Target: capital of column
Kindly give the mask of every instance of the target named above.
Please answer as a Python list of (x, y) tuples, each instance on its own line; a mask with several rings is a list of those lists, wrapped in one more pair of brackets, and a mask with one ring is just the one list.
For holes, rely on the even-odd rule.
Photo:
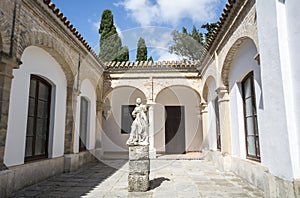
[(150, 107), (156, 104), (156, 103), (151, 100), (147, 100), (147, 105)]
[(96, 104), (96, 111), (99, 112), (103, 112), (104, 110), (104, 103), (101, 101), (97, 101)]
[(201, 103), (200, 104), (200, 112), (201, 114), (208, 113), (207, 107), (207, 103), (205, 102)]
[(22, 63), (20, 59), (16, 57), (14, 57), (5, 52), (1, 51), (0, 52), (0, 62), (4, 63), (7, 66), (12, 68), (13, 69), (19, 69), (19, 67)]
[(219, 100), (218, 101), (219, 103), (224, 102), (228, 102), (229, 100), (229, 94), (228, 87), (220, 87), (216, 89), (216, 92), (218, 95)]
[(12, 57), (6, 53), (2, 51), (0, 51), (0, 76), (12, 79), (13, 77), (13, 69), (18, 69), (21, 64), (21, 61), (19, 59)]

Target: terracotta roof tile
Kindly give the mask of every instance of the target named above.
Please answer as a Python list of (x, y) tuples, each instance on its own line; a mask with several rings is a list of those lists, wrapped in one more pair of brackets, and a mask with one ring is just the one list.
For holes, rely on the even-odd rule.
[(100, 61), (99, 57), (96, 54), (92, 49), (85, 39), (84, 39), (78, 31), (62, 12), (56, 7), (54, 3), (51, 2), (51, 0), (43, 0), (43, 3), (48, 6), (48, 7), (64, 24), (77, 38), (90, 53), (99, 61)]
[(155, 62), (151, 61), (150, 62), (146, 61), (142, 61), (130, 62), (129, 61), (125, 62), (118, 62), (115, 61), (111, 62), (105, 62), (104, 64), (107, 70), (116, 70), (120, 71), (124, 70), (124, 71), (130, 68), (134, 69), (135, 70), (144, 70), (157, 68), (163, 70), (168, 69), (166, 70), (171, 69), (192, 70), (199, 66), (200, 62), (198, 61), (159, 61)]
[(213, 42), (216, 38), (221, 30), (227, 18), (233, 7), (233, 5), (239, 0), (228, 0), (227, 5), (226, 3), (224, 10), (223, 8), (223, 12), (220, 17), (218, 23), (217, 21), (217, 25), (213, 31), (213, 32), (206, 46), (207, 51), (212, 46)]

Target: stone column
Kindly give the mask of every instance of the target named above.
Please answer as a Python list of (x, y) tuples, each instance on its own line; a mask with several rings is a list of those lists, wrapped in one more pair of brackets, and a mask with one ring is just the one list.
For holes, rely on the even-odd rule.
[(231, 144), (231, 139), (230, 120), (230, 114), (229, 97), (228, 88), (226, 87), (221, 87), (217, 89), (216, 90), (219, 100), (218, 99), (219, 109), (220, 123), (221, 143), (221, 152), (231, 154), (232, 147)]
[(96, 111), (97, 121), (95, 139), (96, 139), (95, 144), (95, 151), (94, 156), (98, 159), (99, 159), (103, 156), (102, 145), (102, 139), (101, 141), (102, 135), (102, 125), (103, 115), (104, 105), (102, 101), (97, 101), (96, 107)]
[(128, 191), (131, 192), (144, 192), (148, 190), (150, 186), (149, 180), (150, 168), (149, 149), (149, 145), (130, 145), (129, 148), (129, 165), (128, 186)]
[(66, 117), (65, 136), (65, 154), (70, 154), (74, 153), (74, 144), (75, 126), (76, 109), (77, 103), (77, 94), (73, 89), (72, 87), (67, 87), (67, 94), (66, 109)]
[(202, 131), (203, 135), (202, 144), (202, 149), (208, 150), (209, 148), (208, 130), (208, 114), (207, 103), (201, 103), (200, 106), (201, 113), (202, 119)]
[(154, 134), (155, 136), (154, 131), (154, 107), (155, 103), (153, 102), (148, 102), (147, 104), (149, 107), (148, 111), (149, 127), (149, 155), (150, 159), (152, 159), (156, 158), (156, 150), (154, 146)]
[(20, 64), (21, 64), (20, 60), (13, 58), (7, 54), (3, 52), (0, 52), (0, 170), (6, 169), (6, 167), (4, 164), (4, 157), (6, 138), (7, 134), (8, 122), (8, 117), (10, 101), (11, 87), (13, 75), (13, 69), (18, 69)]
[(67, 89), (66, 110), (65, 138), (64, 159), (64, 171), (67, 172), (71, 172), (77, 170), (79, 166), (78, 161), (78, 157), (74, 152), (74, 143), (75, 131), (76, 111), (77, 101), (78, 91), (74, 91), (72, 87), (68, 86)]

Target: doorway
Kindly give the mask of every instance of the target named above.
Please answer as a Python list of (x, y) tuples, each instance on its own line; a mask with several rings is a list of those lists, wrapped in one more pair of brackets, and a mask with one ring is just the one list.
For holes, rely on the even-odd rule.
[(185, 149), (186, 148), (185, 141), (185, 121), (184, 106), (165, 106), (166, 117), (165, 128), (165, 140), (166, 154), (183, 154), (186, 152)]

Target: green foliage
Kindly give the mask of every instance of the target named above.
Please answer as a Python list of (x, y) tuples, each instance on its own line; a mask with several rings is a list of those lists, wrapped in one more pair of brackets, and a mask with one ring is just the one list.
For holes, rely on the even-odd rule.
[(189, 34), (187, 34), (174, 30), (172, 33), (174, 44), (175, 45), (170, 46), (169, 49), (170, 53), (173, 53), (186, 59), (192, 60), (196, 60), (200, 59), (202, 54), (203, 54), (204, 49), (201, 43), (200, 43), (196, 40)]
[(198, 31), (200, 30), (197, 30), (195, 26), (193, 26), (192, 33), (190, 34), (194, 40), (195, 40), (199, 43), (203, 45), (204, 43), (203, 37), (203, 33), (201, 32)]
[(148, 62), (154, 62), (153, 57), (151, 55), (148, 59)]
[(211, 36), (214, 29), (217, 25), (216, 23), (207, 23), (203, 25), (202, 24), (201, 28), (206, 29), (207, 33), (200, 32), (194, 25), (191, 33), (188, 33), (187, 29), (184, 27), (182, 27), (182, 32), (175, 30), (172, 33), (174, 44), (168, 48), (171, 54), (172, 53), (182, 57), (186, 59), (193, 60), (199, 60), (206, 49), (204, 48), (207, 43), (207, 42)]
[(117, 60), (115, 61), (128, 61), (129, 59), (129, 50), (127, 46), (123, 46), (125, 47), (122, 47), (118, 54)]
[[(121, 38), (119, 36), (116, 30), (113, 19), (113, 15), (111, 11), (109, 10), (104, 10), (101, 17), (101, 21), (99, 29), (99, 34), (101, 34), (100, 39), (100, 52), (99, 56), (102, 61), (128, 61), (129, 59), (129, 55), (128, 48), (123, 50)], [(125, 53), (127, 52), (128, 54)]]
[(208, 23), (204, 24), (200, 27), (206, 29), (207, 31), (207, 33), (205, 33), (205, 43), (207, 43), (209, 39), (212, 35), (213, 30), (216, 28), (217, 24), (218, 23)]
[(147, 61), (147, 47), (145, 43), (145, 40), (143, 38), (139, 38), (137, 46), (136, 62), (137, 61)]

